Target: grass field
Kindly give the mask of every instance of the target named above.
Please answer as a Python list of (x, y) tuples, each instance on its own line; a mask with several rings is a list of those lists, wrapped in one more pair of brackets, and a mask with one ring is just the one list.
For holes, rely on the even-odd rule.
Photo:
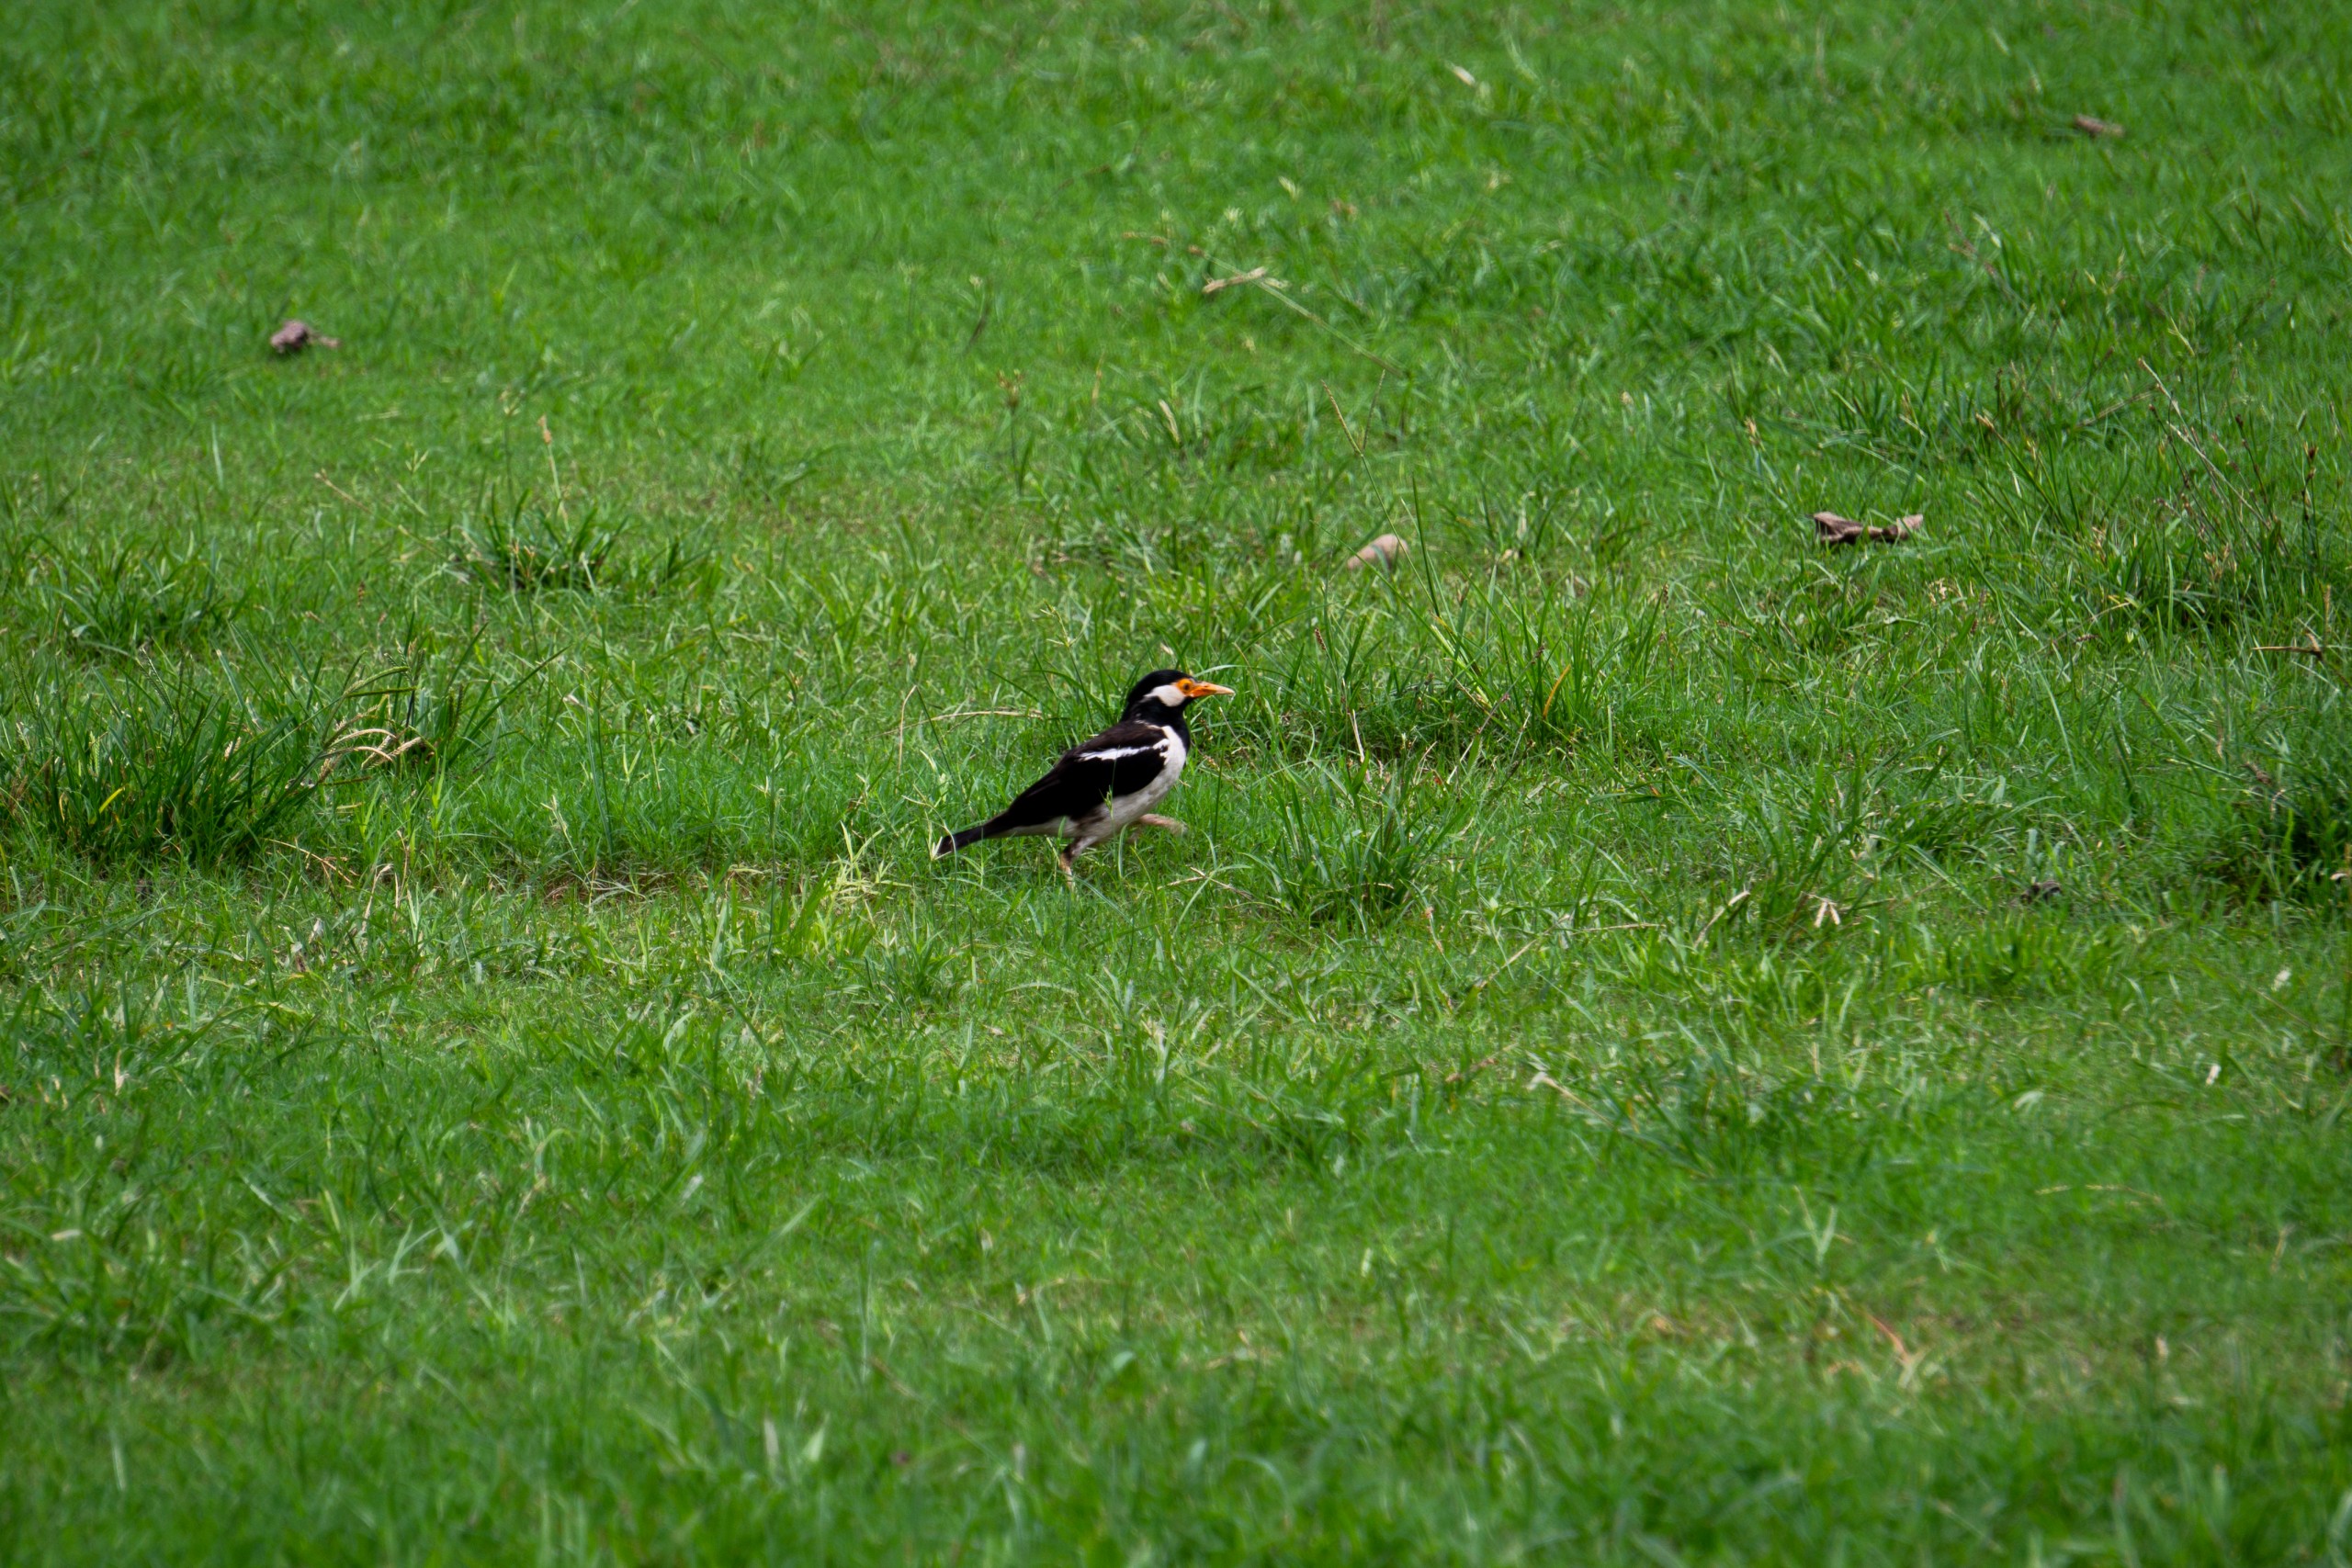
[[(29, 0), (0, 60), (0, 1560), (28, 1562), (1394, 1562), (2336, 1563), (2352, 1549), (2352, 714), (2346, 711), (2352, 40), (2335, 6), (1997, 0), (1989, 6), (831, 5)], [(1171, 662), (1238, 688), (1200, 713), (1178, 837), (1130, 841), (1063, 879), (1034, 840), (926, 856), (1105, 719), (1136, 673)], [(1916, 535), (1830, 549), (1808, 518), (1825, 508)], [(266, 340), (291, 315), (342, 341), (281, 359)], [(1395, 571), (1342, 565), (1383, 532), (1409, 541)]]

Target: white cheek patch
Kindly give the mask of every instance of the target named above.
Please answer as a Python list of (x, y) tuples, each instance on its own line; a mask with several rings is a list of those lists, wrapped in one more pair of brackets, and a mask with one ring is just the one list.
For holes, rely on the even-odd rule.
[(1177, 687), (1171, 684), (1163, 684), (1153, 689), (1149, 695), (1163, 705), (1172, 708), (1182, 707), (1190, 699)]

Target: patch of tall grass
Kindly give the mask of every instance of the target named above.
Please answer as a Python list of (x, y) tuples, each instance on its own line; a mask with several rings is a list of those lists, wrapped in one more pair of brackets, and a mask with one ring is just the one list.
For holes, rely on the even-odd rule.
[(176, 861), (205, 868), (248, 858), (290, 832), (298, 818), (338, 769), (360, 757), (378, 737), (350, 722), (349, 714), (371, 694), (315, 667), (306, 674), (286, 671), (255, 660), (241, 673), (228, 662), (190, 660), (83, 678), (27, 676), (8, 696), (6, 738), (9, 807), (63, 847), (101, 866)]
[(1346, 923), (1367, 929), (1414, 908), (1433, 894), (1440, 869), (1440, 851), (1466, 825), (1475, 797), (1424, 780), (1411, 764), (1380, 768), (1313, 762), (1292, 765), (1264, 784), (1274, 800), (1274, 818), (1266, 843), (1250, 860), (1262, 888), (1271, 900), (1312, 924)]
[(2158, 445), (2115, 462), (2061, 461), (2050, 452), (2030, 451), (2013, 470), (2020, 481), (2017, 504), (2067, 542), (2060, 553), (2073, 567), (2072, 584), (2095, 625), (2209, 634), (2237, 627), (2284, 633), (2352, 591), (2352, 550), (2335, 495), (2321, 477), (2317, 446), (2296, 443), (2286, 452), (2281, 438), (2237, 421), (2229, 431), (2195, 427), (2184, 413), (2150, 433)]
[(1661, 601), (1533, 566), (1490, 568), (1473, 576), (1440, 575), (1423, 564), (1369, 586), (1356, 604), (1334, 593), (1305, 628), (1283, 628), (1282, 660), (1269, 669), (1275, 694), (1267, 739), (1283, 751), (1398, 761), (1426, 751), (1514, 760), (1532, 755), (1651, 749), (1664, 609)]
[(626, 548), (628, 528), (603, 524), (594, 502), (583, 504), (575, 519), (568, 506), (543, 507), (526, 491), (502, 500), (493, 495), (451, 530), (446, 542), (449, 571), (461, 581), (488, 592), (519, 597), (555, 592), (593, 593), (624, 588), (660, 590), (689, 577), (707, 557), (677, 536), (656, 553)]
[(2296, 682), (2238, 759), (2245, 779), (2215, 842), (2209, 864), (2223, 880), (2252, 897), (2342, 907), (2352, 874), (2352, 715), (2341, 687), (2315, 671)]
[(243, 596), (225, 590), (215, 564), (190, 541), (175, 549), (119, 543), (53, 559), (39, 586), (68, 649), (88, 656), (119, 659), (143, 659), (175, 646), (192, 643), (225, 627), (243, 607)]
[(1826, 764), (1777, 788), (1758, 792), (1751, 800), (1729, 806), (1724, 815), (1739, 840), (1739, 886), (1708, 922), (1729, 929), (1747, 927), (1771, 940), (1835, 931), (1855, 911), (1867, 893), (1872, 872), (1865, 863), (1870, 845), (1865, 830), (1870, 801), (1869, 781), (1859, 760), (1842, 773)]
[(422, 626), (413, 626), (402, 642), (398, 662), (376, 682), (372, 700), (354, 715), (354, 728), (371, 732), (361, 754), (371, 761), (394, 768), (445, 770), (487, 752), (497, 737), (502, 712), (519, 690), (544, 668), (544, 664), (501, 680), (491, 667), (482, 646), (483, 628), (478, 625), (459, 641)]

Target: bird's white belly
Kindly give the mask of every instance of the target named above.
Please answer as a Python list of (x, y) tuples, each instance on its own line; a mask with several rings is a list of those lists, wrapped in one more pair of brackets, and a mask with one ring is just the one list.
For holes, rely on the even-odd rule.
[(1112, 797), (1106, 804), (1108, 820), (1105, 826), (1112, 832), (1122, 830), (1156, 806), (1172, 788), (1178, 780), (1188, 757), (1182, 739), (1171, 731), (1168, 735), (1161, 750), (1165, 760), (1159, 773), (1142, 789), (1130, 795)]

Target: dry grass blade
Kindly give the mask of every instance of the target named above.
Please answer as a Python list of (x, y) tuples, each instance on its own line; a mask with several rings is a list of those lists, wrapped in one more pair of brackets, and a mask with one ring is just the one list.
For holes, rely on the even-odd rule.
[(394, 766), (413, 755), (430, 758), (433, 745), (427, 737), (416, 734), (401, 735), (383, 726), (345, 728), (331, 739), (319, 775), (322, 782), (343, 759), (356, 758), (377, 766)]
[(1282, 288), (1281, 280), (1269, 280), (1267, 275), (1268, 269), (1261, 265), (1238, 274), (1212, 279), (1204, 284), (1202, 293), (1205, 296), (1212, 296), (1228, 288), (1265, 281), (1271, 288)]
[[(1350, 351), (1381, 367), (1384, 370), (1401, 377), (1407, 373), (1402, 366), (1364, 345), (1331, 323), (1329, 320), (1290, 297), (1283, 281), (1264, 276), (1264, 267), (1229, 274), (1225, 282), (1233, 285), (1252, 287), (1290, 311), (1317, 325)], [(1230, 265), (1215, 255), (1207, 257), (1212, 265)]]
[(2121, 125), (2085, 114), (2075, 116), (2071, 123), (2074, 130), (2091, 139), (2121, 138), (2126, 132)]

